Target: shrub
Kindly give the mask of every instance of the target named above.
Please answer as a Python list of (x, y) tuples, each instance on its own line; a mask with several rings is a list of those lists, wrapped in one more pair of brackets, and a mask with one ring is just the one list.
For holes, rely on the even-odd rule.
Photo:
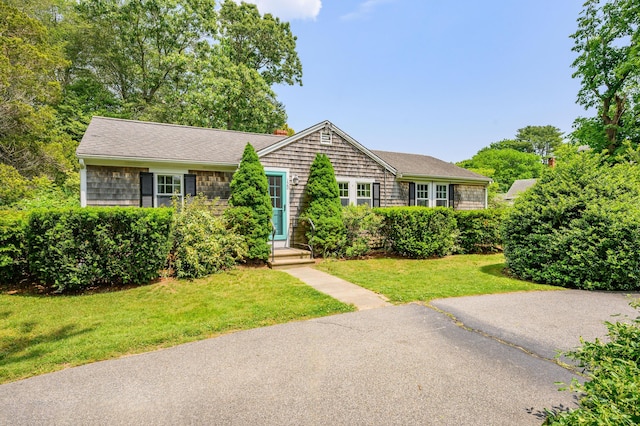
[(269, 191), (269, 184), (264, 170), (254, 149), (251, 144), (247, 144), (244, 151), (243, 156), (238, 169), (233, 176), (230, 186), (231, 192), (229, 200), (230, 208), (226, 210), (225, 216), (231, 228), (238, 234), (244, 237), (248, 248), (247, 259), (267, 261), (270, 251), (268, 240), (272, 229), (270, 221), (273, 211)]
[(521, 278), (550, 284), (587, 289), (618, 290), (640, 290), (640, 168), (632, 164), (606, 165), (600, 155), (589, 153), (576, 154), (566, 157), (555, 169), (548, 171), (536, 185), (516, 200), (513, 208), (504, 220), (502, 230), (506, 260), (511, 271)]
[(27, 272), (25, 236), (26, 232), (27, 218), (26, 213), (18, 212), (2, 211), (0, 214), (0, 283), (14, 283), (20, 280)]
[(450, 254), (453, 250), (457, 235), (456, 220), (452, 209), (441, 207), (432, 208), (420, 207), (399, 207), (395, 208), (379, 208), (374, 210), (383, 217), (382, 233), (387, 246), (391, 251), (402, 256), (413, 258), (426, 258), (436, 256), (444, 256)]
[[(579, 395), (579, 408), (566, 412), (549, 412), (545, 424), (550, 425), (636, 425), (640, 423), (640, 316), (630, 323), (622, 322), (606, 323), (608, 330), (608, 341), (583, 342), (581, 348), (566, 355), (579, 361), (579, 365), (586, 368), (589, 380), (582, 384), (575, 380), (570, 388)], [(631, 304), (638, 309), (638, 301)]]
[(325, 256), (330, 255), (341, 255), (345, 242), (345, 229), (342, 219), (342, 207), (339, 195), (338, 186), (330, 159), (324, 154), (317, 154), (310, 168), (310, 173), (305, 192), (305, 207), (300, 215), (302, 219), (310, 218), (315, 225), (315, 233), (308, 229), (306, 235), (308, 241), (318, 253)]
[(247, 249), (244, 239), (228, 229), (225, 220), (215, 214), (215, 206), (207, 201), (206, 197), (200, 195), (192, 199), (186, 198), (183, 207), (174, 201), (173, 230), (173, 248), (170, 257), (170, 268), (174, 270), (177, 277), (182, 278), (197, 278), (230, 268), (246, 255)]
[(380, 232), (382, 224), (382, 216), (376, 213), (367, 205), (362, 205), (358, 206), (348, 206), (342, 210), (343, 223), (346, 230), (346, 234), (345, 257), (360, 257), (368, 254), (375, 245), (379, 245), (380, 236)]
[(29, 271), (40, 282), (52, 285), (57, 291), (76, 290), (98, 285), (142, 284), (158, 277), (161, 269), (165, 264), (169, 250), (169, 240), (172, 213), (171, 209), (111, 208), (76, 208), (56, 210), (36, 210), (30, 213), (27, 235)]
[(499, 252), (502, 248), (502, 240), (500, 232), (500, 227), (506, 210), (502, 209), (488, 209), (484, 210), (458, 211), (454, 213), (459, 233), (456, 243), (456, 252), (462, 254), (488, 253)]

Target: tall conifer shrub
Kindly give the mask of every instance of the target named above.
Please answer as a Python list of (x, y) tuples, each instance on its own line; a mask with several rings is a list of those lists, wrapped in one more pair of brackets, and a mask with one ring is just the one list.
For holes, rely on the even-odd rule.
[(335, 176), (334, 170), (330, 160), (325, 154), (317, 154), (311, 166), (305, 194), (305, 207), (300, 218), (309, 218), (314, 222), (316, 229), (314, 233), (309, 227), (306, 233), (307, 238), (313, 246), (315, 251), (324, 255), (340, 254), (345, 243), (346, 231), (342, 219), (342, 207), (339, 195), (338, 185)]
[(252, 145), (248, 143), (245, 148), (241, 162), (230, 183), (231, 194), (229, 200), (230, 207), (224, 214), (234, 230), (245, 238), (248, 248), (247, 259), (267, 261), (270, 251), (268, 241), (271, 230), (272, 207), (266, 174)]

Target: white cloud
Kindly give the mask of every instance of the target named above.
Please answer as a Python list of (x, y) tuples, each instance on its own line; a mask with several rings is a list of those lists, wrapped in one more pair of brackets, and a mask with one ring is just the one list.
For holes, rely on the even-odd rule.
[[(256, 4), (259, 10), (262, 14), (269, 13), (280, 18), (281, 20), (288, 21), (296, 19), (315, 19), (318, 15), (322, 6), (322, 0), (243, 0), (247, 2)], [(236, 0), (239, 4), (240, 0)]]
[(355, 11), (349, 13), (342, 16), (341, 17), (342, 20), (353, 20), (364, 19), (370, 16), (370, 15), (376, 7), (382, 4), (390, 2), (394, 0), (366, 0), (361, 3)]

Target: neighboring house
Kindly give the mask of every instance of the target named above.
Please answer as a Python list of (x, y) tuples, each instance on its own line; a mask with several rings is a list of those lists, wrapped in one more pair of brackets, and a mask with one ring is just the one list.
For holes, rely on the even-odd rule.
[(229, 198), (231, 177), (239, 164), (245, 145), (250, 142), (256, 150), (268, 177), (277, 231), (275, 239), (285, 246), (289, 242), (291, 231), (301, 211), (304, 191), (311, 165), (317, 153), (325, 153), (330, 159), (334, 167), (343, 205), (398, 206), (418, 205), (429, 206), (447, 206), (457, 209), (481, 209), (487, 206), (487, 187), (491, 179), (429, 156), (369, 150), (330, 122), (324, 121), (291, 136), (260, 134), (97, 117), (93, 117), (76, 152), (81, 166), (81, 206), (137, 206), (152, 207), (168, 205), (173, 195), (204, 193), (209, 198), (219, 198), (223, 202)]
[(510, 203), (513, 203), (515, 199), (519, 196), (519, 194), (525, 191), (534, 185), (537, 181), (537, 179), (522, 179), (516, 180), (514, 182), (504, 197), (504, 200)]

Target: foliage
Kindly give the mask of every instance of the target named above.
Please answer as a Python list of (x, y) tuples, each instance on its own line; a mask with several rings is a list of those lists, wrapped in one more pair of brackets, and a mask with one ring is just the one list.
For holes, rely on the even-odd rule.
[(547, 158), (552, 154), (555, 149), (563, 143), (562, 138), (562, 132), (557, 127), (550, 125), (546, 125), (544, 126), (527, 126), (518, 130), (516, 136), (516, 140), (527, 144), (532, 147), (532, 152), (543, 158)]
[(327, 155), (318, 153), (311, 166), (308, 180), (305, 190), (303, 211), (300, 216), (303, 219), (311, 219), (315, 225), (315, 233), (309, 227), (306, 232), (306, 236), (309, 242), (318, 253), (325, 256), (341, 254), (345, 243), (345, 229), (342, 218), (342, 209), (337, 182), (332, 164)]
[(32, 176), (45, 173), (54, 178), (59, 171), (69, 170), (71, 166), (72, 149), (70, 145), (70, 139), (55, 128), (55, 114), (51, 105), (59, 99), (60, 87), (55, 75), (67, 64), (63, 56), (60, 45), (53, 42), (45, 26), (17, 8), (3, 2), (0, 5), (0, 19), (3, 28), (0, 37), (0, 157), (2, 163), (12, 166), (25, 176)]
[(382, 224), (382, 217), (375, 212), (367, 205), (355, 206), (351, 205), (344, 208), (342, 214), (343, 223), (346, 230), (345, 256), (350, 258), (363, 256), (369, 253), (373, 247), (379, 243), (379, 234)]
[(80, 296), (54, 297), (49, 296), (25, 297), (0, 292), (0, 349), (0, 384), (87, 363), (150, 351), (216, 336), (231, 332), (352, 311), (353, 306), (342, 303), (322, 293), (281, 271), (245, 268), (221, 273), (208, 278), (193, 280), (166, 279), (149, 285), (115, 291), (84, 294)]
[(563, 153), (563, 161), (543, 175), (536, 185), (516, 200), (514, 206), (503, 222), (504, 247), (508, 265), (514, 274), (522, 278), (550, 284), (587, 289), (622, 290), (640, 290), (640, 196), (640, 170), (636, 164), (624, 163), (611, 166), (603, 161), (603, 156), (589, 152), (575, 153)]
[(598, 112), (599, 127), (606, 135), (606, 146), (600, 146), (600, 140), (586, 140), (590, 143), (595, 142), (594, 148), (598, 150), (606, 148), (611, 155), (621, 146), (620, 128), (625, 126), (624, 121), (631, 119), (635, 122), (640, 107), (638, 87), (640, 80), (640, 68), (638, 64), (640, 53), (638, 46), (640, 42), (640, 2), (628, 0), (615, 0), (603, 2), (599, 0), (587, 0), (577, 21), (578, 28), (571, 36), (574, 41), (573, 51), (579, 54), (572, 65), (575, 69), (573, 77), (581, 80), (581, 87), (576, 100), (586, 108), (595, 108)]
[(474, 295), (523, 291), (557, 290), (558, 288), (519, 280), (504, 274), (504, 258), (502, 254), (485, 254), (481, 255), (464, 255), (448, 256), (443, 258), (420, 260), (392, 258), (375, 258), (363, 260), (327, 261), (320, 263), (317, 268), (385, 296), (395, 303), (407, 303), (416, 301), (427, 302), (433, 299)]
[(291, 32), (289, 23), (281, 22), (278, 18), (268, 14), (261, 16), (256, 5), (251, 3), (243, 2), (239, 4), (231, 0), (225, 0), (220, 10), (220, 37), (224, 55), (235, 65), (243, 65), (258, 72), (269, 87), (275, 84), (302, 84), (302, 66), (296, 51), (296, 38)]
[(170, 257), (170, 269), (174, 269), (177, 278), (198, 278), (231, 268), (247, 254), (247, 248), (243, 238), (228, 230), (224, 219), (215, 214), (214, 206), (203, 195), (199, 195), (194, 198), (187, 197), (182, 204), (175, 200), (173, 205), (174, 209), (172, 230), (173, 242), (173, 248)]
[(25, 239), (27, 219), (26, 214), (21, 212), (0, 211), (0, 283), (18, 282), (27, 273), (27, 257)]
[(534, 153), (534, 149), (532, 145), (529, 141), (524, 140), (512, 139), (504, 139), (499, 141), (491, 143), (487, 149), (511, 149), (522, 152), (529, 153)]
[(460, 211), (454, 212), (459, 233), (456, 243), (456, 252), (462, 254), (485, 253), (491, 253), (501, 251), (502, 247), (502, 240), (500, 232), (500, 228), (503, 218), (506, 213), (505, 209), (486, 209), (484, 210)]
[(378, 208), (374, 210), (383, 217), (382, 233), (386, 244), (393, 253), (410, 258), (425, 258), (443, 256), (452, 253), (457, 236), (456, 221), (453, 209), (441, 207), (432, 208), (418, 207), (398, 207), (396, 208)]
[(232, 229), (238, 234), (245, 237), (248, 248), (247, 259), (267, 261), (270, 249), (267, 243), (272, 229), (270, 221), (272, 216), (273, 210), (269, 192), (269, 185), (265, 172), (253, 147), (248, 143), (245, 148), (238, 170), (234, 174), (230, 186), (231, 193), (229, 200), (230, 208), (225, 211), (225, 215)]
[[(640, 355), (640, 316), (630, 322), (605, 323), (608, 329), (608, 341), (582, 342), (581, 348), (566, 355), (578, 361), (580, 366), (586, 368), (589, 380), (583, 384), (575, 380), (570, 389), (578, 394), (580, 408), (568, 411), (550, 413), (544, 424), (551, 425), (635, 425), (640, 424)], [(638, 308), (638, 300), (631, 305)]]
[(40, 282), (51, 285), (58, 291), (85, 289), (92, 286), (104, 286), (126, 284), (142, 284), (158, 277), (160, 269), (164, 266), (169, 252), (169, 241), (172, 213), (171, 209), (113, 208), (77, 208), (67, 209), (35, 210), (30, 213), (27, 234), (29, 272)]
[(25, 178), (13, 167), (9, 165), (0, 163), (0, 182), (3, 182), (0, 186), (0, 206), (5, 207), (10, 206), (27, 195), (29, 191), (29, 181)]
[(458, 166), (469, 169), (492, 169), (495, 171), (493, 178), (499, 185), (501, 192), (507, 192), (510, 187), (516, 179), (522, 179), (537, 178), (541, 175), (543, 168), (540, 158), (537, 155), (518, 151), (511, 149), (490, 149), (486, 148), (480, 151), (469, 160), (465, 160), (457, 164)]

